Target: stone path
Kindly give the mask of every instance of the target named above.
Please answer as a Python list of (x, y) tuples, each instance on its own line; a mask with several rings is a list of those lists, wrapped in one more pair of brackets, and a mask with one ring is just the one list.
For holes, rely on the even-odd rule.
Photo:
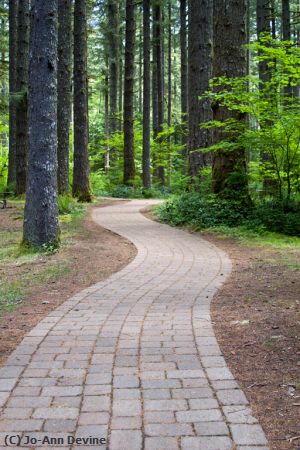
[[(82, 449), (89, 448), (93, 438), (100, 440), (94, 448), (116, 450), (234, 450), (267, 450), (267, 444), (263, 431), (251, 412), (245, 396), (236, 383), (223, 358), (213, 331), (209, 310), (211, 298), (230, 272), (230, 262), (223, 252), (197, 236), (150, 221), (139, 213), (140, 209), (153, 201), (133, 201), (95, 210), (94, 219), (103, 226), (128, 238), (138, 249), (138, 256), (126, 268), (107, 279), (76, 295), (50, 314), (28, 334), (0, 371), (0, 404), (2, 411), (0, 422), (0, 449), (5, 447), (5, 440), (12, 448), (23, 447), (38, 448)], [(108, 439), (108, 445), (101, 445), (100, 438)]]

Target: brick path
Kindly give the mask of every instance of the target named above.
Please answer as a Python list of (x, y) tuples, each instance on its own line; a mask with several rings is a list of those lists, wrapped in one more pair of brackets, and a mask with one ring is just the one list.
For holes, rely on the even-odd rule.
[[(230, 262), (223, 252), (197, 236), (150, 221), (137, 211), (152, 201), (134, 201), (127, 203), (94, 210), (94, 219), (100, 224), (126, 237), (136, 245), (138, 252), (136, 259), (120, 272), (76, 295), (50, 314), (28, 334), (0, 371), (0, 405), (2, 409), (0, 424), (0, 450), (6, 436), (21, 436), (21, 447), (26, 447), (27, 435), (33, 440), (28, 446), (33, 449), (50, 448), (49, 439), (54, 438), (51, 449), (79, 449), (92, 448), (87, 445), (79, 445), (67, 436), (107, 438), (109, 450), (233, 450), (267, 450), (267, 443), (263, 432), (250, 410), (245, 396), (236, 383), (223, 358), (213, 331), (209, 310), (210, 300), (230, 271)], [(17, 448), (16, 437), (12, 439), (12, 448)], [(100, 444), (93, 448), (107, 448)]]

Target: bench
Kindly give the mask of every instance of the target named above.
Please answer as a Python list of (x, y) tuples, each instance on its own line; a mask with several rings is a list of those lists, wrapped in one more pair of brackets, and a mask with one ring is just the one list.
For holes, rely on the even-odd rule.
[(2, 192), (0, 193), (2, 200), (2, 209), (6, 209), (7, 207), (7, 198), (14, 193), (10, 192), (6, 191), (7, 192)]

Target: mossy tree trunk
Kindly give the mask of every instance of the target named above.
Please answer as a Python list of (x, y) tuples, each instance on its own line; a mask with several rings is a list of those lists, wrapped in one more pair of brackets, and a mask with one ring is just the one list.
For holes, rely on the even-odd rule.
[(151, 100), (150, 77), (150, 0), (143, 0), (143, 52), (144, 56), (143, 61), (143, 122), (143, 185), (146, 189), (151, 187), (150, 160), (150, 114)]
[[(185, 123), (187, 121), (188, 101), (188, 71), (187, 48), (187, 0), (180, 0), (180, 51), (181, 63), (180, 67), (181, 73), (181, 111), (182, 119)], [(183, 134), (182, 139), (182, 143), (186, 144), (187, 139), (185, 134)], [(186, 126), (184, 130), (186, 133)]]
[(32, 0), (32, 28), (30, 46), (29, 108), (29, 142), (27, 187), (24, 222), (24, 243), (33, 246), (54, 246), (58, 244), (59, 232), (57, 197), (57, 0), (50, 0), (46, 2), (39, 0)]
[(108, 12), (108, 32), (109, 66), (109, 133), (112, 134), (116, 132), (118, 128), (117, 118), (118, 106), (118, 95), (119, 61), (119, 49), (120, 45), (119, 40), (119, 5), (117, 0), (108, 0), (107, 8)]
[[(153, 37), (154, 41), (155, 51), (153, 55), (153, 60), (155, 57), (155, 74), (152, 75), (157, 77), (156, 86), (152, 87), (156, 87), (157, 91), (156, 97), (157, 105), (157, 121), (156, 125), (155, 136), (163, 130), (164, 118), (164, 50), (163, 27), (162, 6), (160, 1), (154, 0), (153, 9), (154, 33)], [(163, 154), (159, 154), (156, 163), (156, 176), (159, 184), (164, 185), (165, 183), (165, 169), (163, 164), (164, 156)]]
[(17, 63), (17, 78), (16, 89), (17, 93), (16, 104), (16, 193), (20, 195), (25, 193), (26, 189), (27, 158), (28, 148), (28, 73), (29, 51), (30, 20), (29, 15), (29, 0), (19, 0), (18, 7), (18, 40)]
[(69, 141), (70, 133), (71, 111), (71, 80), (72, 58), (72, 0), (58, 0), (58, 84), (58, 189), (60, 194), (67, 194), (69, 191)]
[(88, 202), (92, 200), (89, 179), (89, 167), (88, 144), (88, 93), (87, 70), (87, 19), (86, 0), (75, 0), (74, 13), (74, 105), (74, 156), (73, 179), (73, 196), (78, 198), (79, 201)]
[[(246, 0), (215, 0), (214, 5), (214, 43), (213, 76), (216, 77), (224, 76), (229, 77), (244, 77), (247, 73), (247, 56), (245, 46), (247, 42), (247, 4)], [(248, 188), (246, 172), (246, 155), (245, 148), (241, 147), (229, 152), (221, 151), (215, 152), (213, 158), (213, 181), (212, 185), (214, 193), (224, 195), (243, 198), (248, 200)], [(246, 116), (236, 112), (231, 111), (217, 103), (214, 103), (213, 111), (214, 115), (214, 120), (222, 122), (232, 118), (241, 121), (246, 121)], [(221, 139), (229, 137), (218, 129), (214, 133), (214, 143), (218, 143)]]
[(188, 144), (189, 166), (189, 174), (195, 178), (201, 169), (210, 162), (210, 155), (197, 150), (201, 148), (207, 148), (211, 143), (211, 134), (210, 130), (200, 128), (201, 124), (212, 119), (212, 112), (210, 102), (208, 99), (199, 100), (199, 97), (205, 93), (209, 87), (209, 81), (212, 75), (212, 47), (213, 25), (213, 8), (211, 0), (189, 0), (189, 37), (188, 52), (189, 56), (188, 75)]
[(16, 79), (17, 71), (16, 73), (17, 53), (17, 41), (18, 11), (18, 0), (9, 0), (9, 71), (9, 89), (10, 93), (9, 108), (9, 152), (8, 175), (7, 184), (11, 185), (16, 183), (16, 102), (14, 96), (16, 89)]
[(124, 184), (129, 185), (133, 183), (135, 175), (135, 163), (134, 140), (134, 110), (133, 106), (134, 100), (135, 53), (135, 39), (136, 27), (135, 10), (136, 4), (135, 0), (126, 0), (126, 26), (125, 49), (125, 62), (124, 85)]

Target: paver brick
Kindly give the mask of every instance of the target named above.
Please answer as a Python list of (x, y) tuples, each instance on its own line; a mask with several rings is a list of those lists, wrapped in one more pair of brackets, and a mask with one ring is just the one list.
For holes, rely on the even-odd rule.
[(110, 441), (110, 445), (109, 446), (110, 450), (129, 450), (127, 449), (136, 450), (140, 450), (142, 447), (142, 435), (141, 431), (137, 430), (112, 430)]
[(228, 422), (233, 423), (239, 423), (252, 424), (257, 423), (257, 418), (253, 417), (252, 412), (250, 408), (244, 405), (236, 406), (237, 405), (233, 406), (225, 406), (224, 405), (223, 410)]
[(193, 435), (193, 430), (191, 424), (175, 423), (173, 424), (146, 424), (145, 427), (145, 432), (146, 436), (186, 436)]
[(238, 389), (233, 389), (235, 390), (225, 390), (217, 391), (216, 393), (219, 400), (222, 405), (247, 405), (248, 403), (247, 399), (242, 391)]
[(109, 414), (106, 412), (96, 412), (88, 413), (82, 412), (79, 417), (79, 425), (99, 425), (97, 424), (103, 425), (107, 425), (109, 421)]
[(166, 437), (147, 437), (145, 440), (145, 450), (178, 450), (179, 446), (178, 445), (178, 441), (176, 438)]
[(211, 409), (207, 410), (198, 410), (180, 411), (176, 413), (176, 417), (179, 423), (180, 422), (186, 423), (197, 422), (205, 422), (218, 421), (222, 420), (222, 416), (220, 411), (218, 410), (220, 409)]
[(232, 450), (233, 446), (230, 438), (222, 436), (216, 436), (212, 437), (184, 437), (182, 440), (182, 447), (181, 445), (182, 450)]
[(194, 424), (195, 430), (197, 435), (202, 436), (218, 436), (229, 435), (229, 430), (226, 424), (223, 422), (215, 421), (217, 422), (199, 422)]
[(136, 430), (137, 429), (141, 429), (142, 423), (142, 421), (141, 417), (136, 416), (134, 417), (113, 417), (112, 419), (111, 428), (113, 429), (117, 429), (121, 430), (130, 429)]
[(144, 407), (146, 411), (171, 411), (186, 410), (188, 409), (187, 402), (186, 400), (177, 400), (173, 399), (169, 400), (151, 400), (145, 399), (144, 403)]
[(110, 398), (107, 396), (85, 396), (83, 400), (82, 411), (85, 412), (95, 412), (108, 411), (110, 407)]
[(141, 402), (138, 400), (127, 400), (121, 399), (123, 400), (114, 400), (113, 405), (113, 415), (116, 416), (120, 417), (125, 416), (125, 417), (132, 416), (136, 416), (141, 415)]
[(260, 445), (265, 446), (267, 443), (266, 438), (260, 425), (256, 424), (251, 425), (245, 424), (231, 424), (230, 427), (232, 434), (234, 440), (236, 444), (241, 445), (251, 446)]
[(49, 407), (47, 408), (38, 408), (34, 411), (33, 416), (33, 418), (40, 419), (59, 419), (57, 418), (66, 419), (76, 419), (78, 415), (78, 408), (62, 408), (64, 407), (58, 408)]
[(11, 397), (11, 398), (8, 403), (9, 408), (10, 407), (19, 408), (33, 408), (46, 407), (50, 406), (52, 398), (50, 397), (42, 397), (38, 396), (34, 397), (19, 397), (15, 396), (17, 397)]

